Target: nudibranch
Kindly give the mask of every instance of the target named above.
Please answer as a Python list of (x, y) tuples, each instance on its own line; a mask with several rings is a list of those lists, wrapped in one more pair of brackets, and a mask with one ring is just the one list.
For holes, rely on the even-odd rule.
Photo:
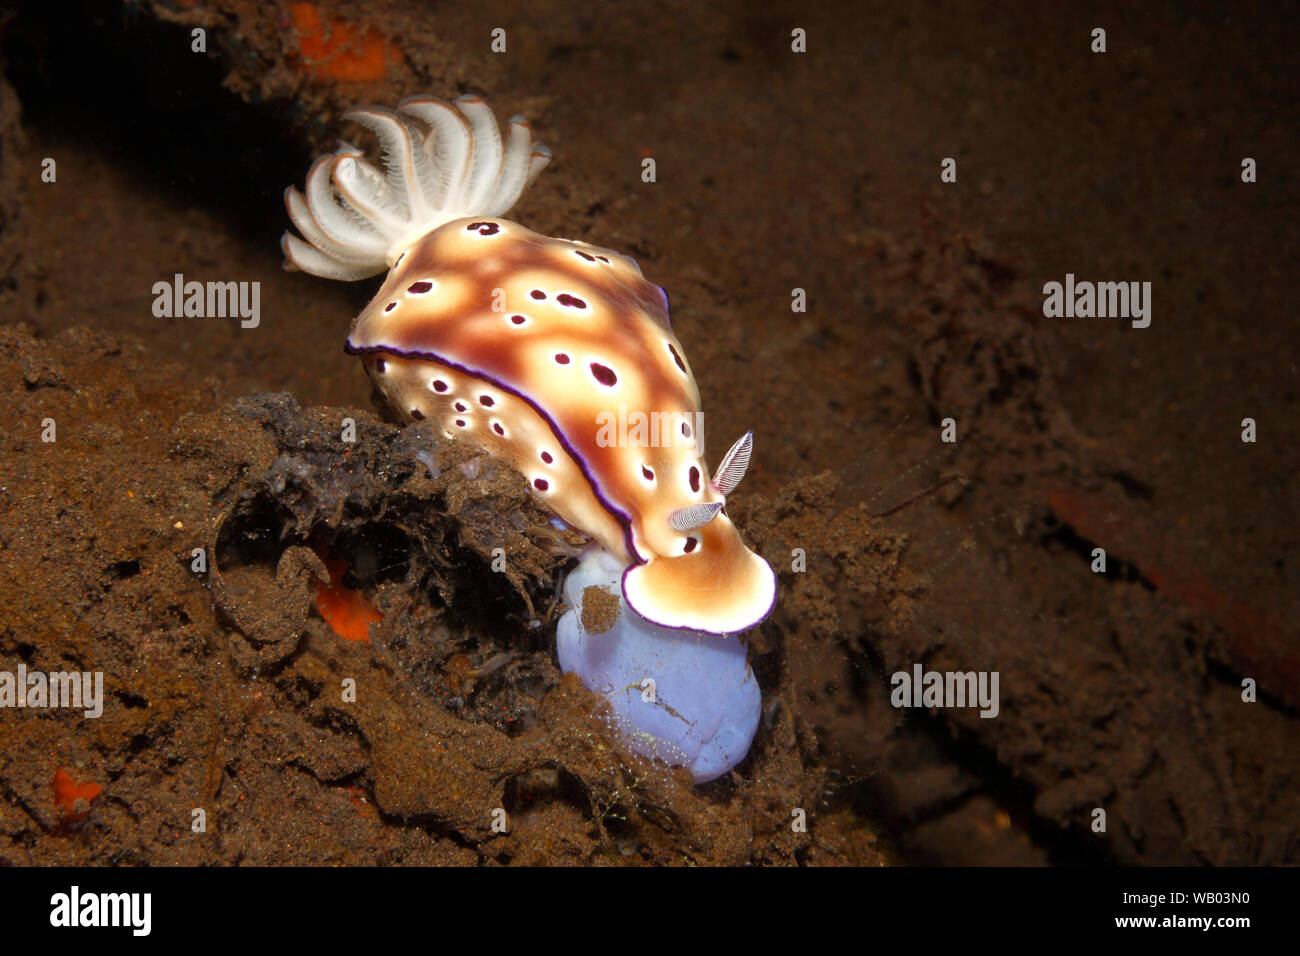
[[(567, 583), (558, 643), (561, 667), (607, 697), (634, 750), (690, 767), (699, 782), (721, 775), (745, 757), (757, 725), (760, 696), (737, 635), (768, 615), (776, 598), (776, 577), (767, 562), (746, 547), (723, 505), (750, 461), (752, 435), (736, 441), (710, 479), (698, 389), (683, 349), (672, 330), (666, 293), (645, 278), (634, 259), (585, 242), (544, 237), (502, 217), (551, 158), (522, 116), (514, 116), (504, 140), (491, 109), (479, 97), (465, 96), (452, 103), (426, 97), (405, 99), (395, 111), (369, 106), (344, 115), (378, 137), (383, 171), (347, 142), (312, 165), (304, 193), (286, 190), (287, 212), (300, 234), (281, 239), (287, 268), (347, 281), (388, 273), (376, 296), (354, 321), (345, 350), (359, 356), (384, 399), (407, 421), (431, 420), (449, 438), (469, 441), (514, 465), (548, 509), (593, 540)], [(619, 598), (619, 618), (607, 631), (589, 634), (582, 617), (583, 594), (594, 585)]]

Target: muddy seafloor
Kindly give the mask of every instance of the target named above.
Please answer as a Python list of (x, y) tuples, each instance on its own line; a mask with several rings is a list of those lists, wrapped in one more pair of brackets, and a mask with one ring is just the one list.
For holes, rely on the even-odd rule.
[[(1288, 284), (1297, 253), (1292, 38), (1265, 5), (1091, 5), (1085, 16), (1034, 4), (851, 4), (291, 3), (174, 2), (21, 4), (0, 25), (0, 263), (0, 422), (0, 669), (103, 671), (107, 702), (97, 720), (60, 710), (0, 710), (0, 861), (8, 863), (1300, 863), (1297, 606), (1296, 308)], [(629, 253), (671, 294), (674, 325), (700, 381), (715, 464), (728, 438), (755, 429), (755, 462), (728, 512), (780, 575), (779, 607), (748, 639), (765, 711), (750, 757), (712, 784), (627, 755), (588, 694), (554, 664), (555, 589), (572, 548), (507, 467), (386, 416), (341, 340), (379, 279), (346, 285), (281, 271), (282, 189), (302, 182), (313, 155), (358, 132), (339, 117), (351, 105), (483, 92), (501, 117), (524, 112), (556, 158), (510, 215), (541, 233), (582, 239)], [(1152, 324), (1043, 317), (1042, 285), (1065, 277), (1152, 282)], [(998, 672), (1000, 712), (891, 707), (890, 675), (913, 668)], [(261, 321), (154, 317), (152, 286), (173, 277), (261, 283)], [(339, 592), (375, 610), (369, 642), (348, 640), (322, 614), (319, 594), (333, 571)], [(1088, 52), (1093, 27), (1107, 28), (1108, 52)], [(940, 183), (942, 158), (958, 159), (957, 183)], [(1259, 182), (1240, 181), (1245, 156), (1257, 159)], [(791, 52), (793, 28), (807, 30), (807, 53)], [(1242, 418), (1257, 421), (1258, 441), (1242, 443)], [(206, 28), (207, 52), (191, 51), (193, 28)]]

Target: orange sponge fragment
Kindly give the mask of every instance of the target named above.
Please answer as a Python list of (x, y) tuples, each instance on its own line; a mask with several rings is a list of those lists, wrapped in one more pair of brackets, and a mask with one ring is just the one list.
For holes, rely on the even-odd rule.
[(330, 575), (330, 584), (316, 582), (316, 606), (319, 613), (338, 635), (350, 641), (370, 642), (368, 624), (382, 620), (383, 616), (373, 604), (360, 592), (347, 587), (342, 583), (347, 566), (336, 560), (326, 558), (325, 563)]
[(94, 783), (86, 783), (78, 784), (66, 770), (61, 767), (56, 769), (53, 781), (54, 801), (61, 811), (66, 821), (80, 820), (88, 815), (90, 802), (101, 794), (103, 787)]
[(295, 2), (290, 5), (290, 17), (299, 40), (296, 67), (317, 77), (343, 81), (376, 81), (384, 78), (390, 65), (403, 63), (404, 58), (400, 49), (373, 31), (361, 30), (341, 20), (324, 23), (316, 4), (308, 2)]

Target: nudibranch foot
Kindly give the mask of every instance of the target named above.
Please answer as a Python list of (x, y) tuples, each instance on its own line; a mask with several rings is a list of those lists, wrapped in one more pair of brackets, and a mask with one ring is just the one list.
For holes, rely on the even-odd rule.
[(635, 754), (690, 769), (696, 784), (715, 779), (739, 764), (748, 752), (760, 719), (761, 693), (748, 665), (745, 645), (735, 636), (661, 628), (643, 619), (621, 600), (616, 622), (605, 633), (589, 633), (582, 621), (583, 592), (594, 585), (618, 596), (622, 564), (606, 551), (594, 546), (567, 579), (563, 590), (569, 609), (559, 621), (557, 648), (562, 671), (578, 673), (584, 685), (608, 700), (617, 727)]

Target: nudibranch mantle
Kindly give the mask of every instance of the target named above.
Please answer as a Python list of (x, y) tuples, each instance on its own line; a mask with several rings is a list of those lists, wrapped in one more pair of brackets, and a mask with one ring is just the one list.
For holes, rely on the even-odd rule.
[(548, 238), (500, 217), (550, 159), (522, 117), (514, 117), (504, 142), (491, 111), (479, 97), (463, 97), (452, 104), (428, 98), (405, 100), (395, 112), (370, 106), (345, 115), (376, 133), (385, 159), (382, 173), (349, 143), (312, 165), (305, 195), (290, 187), (285, 205), (303, 238), (284, 234), (285, 267), (348, 281), (390, 270), (377, 295), (355, 321), (345, 347), (359, 356), (385, 399), (407, 420), (431, 419), (450, 438), (469, 440), (514, 465), (540, 499), (564, 521), (590, 535), (601, 549), (601, 573), (618, 566), (629, 618), (660, 629), (679, 629), (683, 640), (746, 631), (770, 613), (777, 591), (771, 566), (745, 546), (723, 505), (747, 466), (753, 439), (748, 434), (730, 449), (712, 480), (707, 466), (699, 390), (669, 318), (667, 295), (627, 256), (583, 242)]
[[(566, 522), (587, 532), (626, 564), (624, 595), (641, 616), (662, 626), (726, 633), (747, 629), (768, 612), (774, 593), (770, 568), (742, 544), (734, 525), (723, 512), (691, 531), (677, 531), (669, 521), (674, 512), (724, 499), (708, 478), (698, 389), (670, 325), (662, 291), (646, 280), (631, 259), (587, 244), (544, 237), (510, 221), (468, 217), (445, 224), (416, 241), (400, 258), (372, 303), (359, 315), (347, 340), (347, 350), (364, 355), (369, 372), (387, 399), (409, 417), (440, 422), (448, 436), (467, 436), (494, 455), (511, 461), (528, 479), (536, 494)], [(599, 422), (628, 417), (639, 411), (665, 425), (643, 443), (620, 443)]]

